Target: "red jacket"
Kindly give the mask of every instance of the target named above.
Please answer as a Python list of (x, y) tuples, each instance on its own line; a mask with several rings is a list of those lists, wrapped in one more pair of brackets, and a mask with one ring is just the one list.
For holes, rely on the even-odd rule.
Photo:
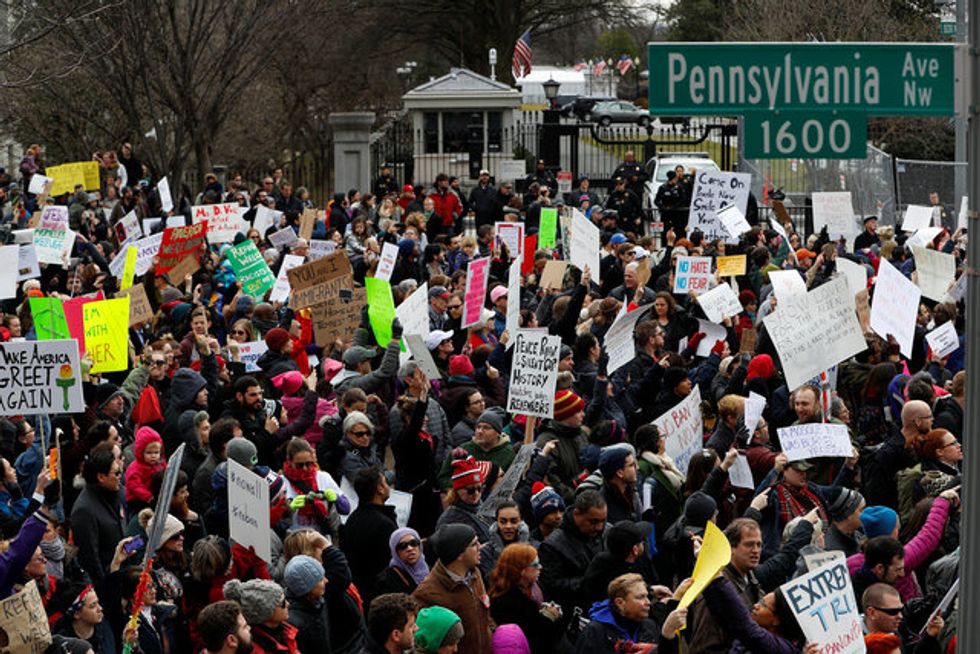
[(297, 628), (288, 623), (283, 623), (280, 639), (276, 640), (264, 625), (251, 625), (253, 647), (252, 654), (301, 654), (298, 648), (296, 640)]
[(458, 196), (451, 191), (447, 190), (444, 194), (439, 192), (432, 193), (428, 197), (434, 201), (434, 212), (442, 218), (442, 225), (444, 229), (452, 228), (456, 217), (461, 213), (462, 209)]

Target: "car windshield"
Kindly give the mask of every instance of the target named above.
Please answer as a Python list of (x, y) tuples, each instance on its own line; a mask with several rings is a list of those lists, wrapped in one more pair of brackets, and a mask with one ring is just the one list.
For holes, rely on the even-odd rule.
[(714, 162), (707, 159), (702, 160), (678, 161), (663, 161), (656, 169), (655, 181), (662, 183), (666, 181), (667, 172), (675, 169), (677, 165), (682, 165), (688, 172), (692, 167), (702, 170), (717, 170), (717, 166)]

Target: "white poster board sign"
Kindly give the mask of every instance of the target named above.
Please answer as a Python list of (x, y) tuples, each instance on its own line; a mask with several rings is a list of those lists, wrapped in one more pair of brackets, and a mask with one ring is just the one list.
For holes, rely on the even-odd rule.
[[(403, 327), (403, 334), (414, 334), (420, 336), (424, 341), (430, 333), (430, 324), (428, 314), (428, 285), (426, 281), (396, 307), (395, 313)], [(400, 354), (400, 364), (410, 359), (410, 354), (404, 347)]]
[(174, 206), (172, 196), (167, 178), (163, 177), (157, 184), (157, 189), (161, 204), (161, 210), (165, 214), (173, 210)]
[(429, 379), (438, 379), (442, 376), (435, 363), (430, 351), (427, 347), (422, 336), (415, 334), (404, 334), (403, 339), (408, 349), (411, 354), (411, 358), (415, 360)]
[(751, 390), (749, 396), (745, 401), (744, 417), (743, 420), (748, 434), (750, 438), (750, 442), (755, 433), (756, 429), (764, 411), (766, 404), (766, 400), (764, 396), (756, 393)]
[(234, 203), (220, 203), (222, 204), (198, 205), (192, 207), (192, 225), (207, 220), (207, 238), (210, 243), (229, 243), (233, 241), (236, 234), (244, 230), (239, 211), (239, 206)]
[(600, 272), (600, 229), (579, 211), (573, 208), (572, 214), (570, 253), (570, 263), (584, 271), (585, 266), (589, 267), (592, 280), (598, 283)]
[(683, 400), (661, 416), (653, 421), (665, 438), (666, 452), (674, 461), (679, 470), (686, 475), (690, 460), (694, 453), (702, 448), (703, 438), (703, 419), (700, 407), (701, 399), (699, 386), (694, 386), (692, 392)]
[(523, 179), (526, 175), (526, 162), (523, 160), (500, 160), (497, 164), (497, 168), (496, 183), (499, 184), (503, 181), (508, 181), (515, 182), (520, 179)]
[(958, 213), (956, 229), (967, 229), (968, 207), (968, 196), (962, 196), (960, 206)]
[(931, 206), (913, 205), (909, 205), (906, 210), (902, 226), (902, 230), (908, 232), (914, 232), (920, 229), (927, 228), (932, 225), (932, 218), (933, 210)]
[(918, 309), (921, 297), (921, 290), (884, 258), (880, 262), (875, 285), (870, 317), (870, 326), (873, 331), (886, 340), (888, 335), (894, 336), (900, 345), (901, 353), (911, 359)]
[(773, 292), (780, 303), (788, 301), (790, 297), (798, 295), (805, 295), (807, 291), (806, 284), (797, 270), (786, 270), (784, 271), (772, 271), (768, 273), (768, 276), (773, 288)]
[(259, 204), (256, 208), (253, 219), (253, 228), (257, 230), (261, 237), (265, 238), (267, 230), (271, 227), (277, 227), (282, 212), (271, 209), (265, 205)]
[(743, 308), (735, 292), (728, 283), (723, 282), (709, 291), (698, 296), (697, 301), (709, 320), (714, 323), (721, 323), (725, 317), (733, 317), (742, 312)]
[(269, 496), (268, 482), (262, 477), (254, 473), (232, 459), (227, 459), (228, 514), (230, 539), (245, 547), (254, 547), (255, 553), (267, 563), (271, 563), (271, 554)]
[(746, 457), (744, 454), (739, 454), (729, 471), (729, 480), (733, 487), (754, 490), (755, 486), (753, 480), (752, 472)]
[(861, 654), (866, 652), (862, 621), (856, 601), (846, 561), (837, 560), (788, 582), (780, 588), (808, 643), (817, 643), (819, 652), (834, 652), (838, 654)]
[(292, 227), (288, 226), (269, 235), (269, 240), (276, 248), (281, 250), (290, 246), (298, 240), (298, 236)]
[(547, 418), (553, 418), (558, 359), (561, 347), (561, 337), (518, 330), (514, 336), (513, 360), (507, 408), (507, 412)]
[(153, 258), (159, 254), (163, 236), (163, 232), (159, 232), (139, 240), (135, 243), (138, 248), (137, 252), (136, 275), (141, 276), (145, 274), (153, 265)]
[(507, 298), (508, 298), (505, 329), (508, 333), (509, 339), (505, 347), (508, 349), (513, 346), (513, 337), (519, 328), (520, 323), (521, 287), (521, 280), (522, 276), (521, 272), (522, 260), (518, 257), (510, 265), (508, 275), (508, 289)]
[(309, 260), (313, 261), (336, 252), (336, 244), (334, 241), (326, 240), (309, 240)]
[(808, 554), (802, 554), (807, 570), (811, 571), (837, 561), (846, 562), (846, 557), (843, 551), (839, 550), (832, 550), (830, 551), (825, 551)]
[(697, 350), (695, 354), (700, 357), (707, 357), (711, 355), (711, 351), (717, 341), (727, 339), (727, 331), (725, 327), (705, 320), (698, 319), (698, 330), (706, 335), (698, 343)]
[(861, 291), (866, 289), (868, 277), (864, 265), (857, 263), (845, 258), (838, 256), (835, 261), (838, 272), (846, 278), (849, 291), (852, 295), (856, 295)]
[(283, 257), (284, 258), (271, 293), (269, 297), (269, 302), (285, 302), (288, 298), (291, 289), (288, 277), (288, 271), (304, 263), (304, 256), (288, 254)]
[(846, 425), (831, 423), (807, 423), (777, 429), (781, 449), (790, 462), (811, 458), (828, 457), (850, 457), (852, 453), (852, 446)]
[(384, 242), (378, 265), (375, 274), (375, 278), (380, 279), (384, 281), (389, 282), (397, 260), (399, 249), (397, 245), (389, 242)]
[(18, 258), (18, 274), (17, 281), (20, 282), (29, 279), (40, 277), (40, 268), (33, 242), (19, 245)]
[(937, 328), (926, 334), (926, 340), (933, 354), (940, 357), (945, 357), (959, 349), (959, 337), (952, 321), (947, 321)]
[[(608, 357), (607, 373), (610, 375), (636, 357), (636, 350), (633, 336), (636, 324), (652, 309), (652, 305), (645, 305), (627, 313), (622, 313), (617, 316), (605, 337), (604, 344)], [(626, 302), (622, 307), (626, 309)]]
[(852, 194), (848, 191), (839, 191), (835, 192), (815, 192), (811, 193), (814, 231), (819, 232), (826, 225), (831, 239), (848, 238), (857, 233), (858, 225), (855, 219), (852, 201)]
[(524, 224), (511, 222), (496, 222), (494, 225), (494, 236), (498, 252), (500, 251), (499, 244), (506, 245), (509, 258), (520, 258), (523, 256), (524, 234)]
[(678, 256), (675, 265), (675, 275), (673, 293), (678, 294), (686, 294), (691, 291), (698, 293), (706, 292), (710, 287), (713, 278), (711, 257), (691, 256)]
[(26, 341), (0, 343), (0, 416), (79, 413), (86, 411), (82, 393), (82, 383), (78, 344), (73, 338), (64, 340)]
[[(20, 245), (8, 245), (0, 246), (0, 259), (5, 265), (0, 266), (0, 299), (7, 299), (16, 297), (17, 291), (17, 284), (20, 271)], [(10, 262), (17, 260), (18, 265), (10, 265)]]
[(751, 226), (747, 221), (743, 212), (739, 210), (738, 206), (734, 204), (730, 204), (717, 211), (716, 216), (727, 236), (725, 242), (729, 244), (738, 244), (741, 236), (745, 233), (751, 230)]
[(688, 233), (696, 229), (704, 233), (705, 243), (717, 239), (726, 239), (727, 233), (717, 217), (717, 212), (730, 204), (735, 204), (744, 217), (747, 209), (747, 203), (751, 185), (751, 175), (747, 173), (729, 173), (717, 171), (699, 171), (696, 175), (693, 189), (688, 221)]
[(953, 255), (915, 245), (912, 249), (916, 267), (916, 280), (923, 296), (934, 300), (940, 301), (955, 280), (956, 263)]
[(257, 372), (261, 370), (257, 364), (258, 359), (268, 351), (268, 346), (264, 340), (258, 340), (239, 344), (240, 359), (245, 365), (246, 372)]

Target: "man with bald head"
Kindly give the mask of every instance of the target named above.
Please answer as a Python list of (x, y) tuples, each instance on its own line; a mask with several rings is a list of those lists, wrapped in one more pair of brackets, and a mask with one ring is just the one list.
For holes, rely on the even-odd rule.
[(901, 413), (901, 428), (891, 425), (882, 444), (872, 452), (868, 466), (863, 472), (867, 492), (866, 497), (868, 505), (898, 506), (898, 495), (896, 477), (899, 471), (915, 465), (916, 461), (912, 454), (912, 444), (931, 430), (933, 417), (930, 406), (925, 402), (918, 400), (910, 400), (903, 407)]

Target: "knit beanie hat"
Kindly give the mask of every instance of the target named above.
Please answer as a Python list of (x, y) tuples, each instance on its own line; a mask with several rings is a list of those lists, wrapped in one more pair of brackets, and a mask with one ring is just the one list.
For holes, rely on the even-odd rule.
[(604, 478), (608, 479), (614, 476), (618, 471), (624, 467), (627, 457), (632, 454), (631, 447), (610, 446), (602, 449), (599, 458), (598, 466)]
[(474, 372), (474, 367), (469, 357), (461, 354), (462, 355), (455, 355), (450, 357), (449, 362), (449, 374), (455, 376), (471, 376)]
[(717, 505), (715, 500), (711, 496), (699, 491), (695, 491), (686, 501), (684, 507), (684, 515), (687, 526), (700, 529), (704, 529), (707, 523), (715, 514), (717, 510)]
[(883, 506), (868, 506), (863, 511), (860, 518), (865, 535), (870, 539), (879, 536), (892, 534), (898, 519), (897, 513), (891, 508)]
[(233, 578), (225, 583), (223, 589), (225, 598), (234, 601), (240, 604), (243, 616), (250, 625), (262, 624), (271, 618), (276, 608), (280, 606), (284, 598), (283, 588), (271, 580), (255, 579), (244, 582)]
[(468, 525), (460, 523), (442, 525), (433, 536), (435, 551), (440, 561), (445, 565), (452, 563), (470, 546), (477, 537), (474, 529)]
[(860, 493), (840, 486), (835, 486), (830, 488), (827, 494), (827, 508), (828, 516), (831, 521), (840, 521), (844, 520), (853, 514), (864, 500)]
[(267, 332), (265, 336), (265, 341), (270, 350), (277, 351), (281, 351), (291, 339), (289, 332), (284, 329), (279, 327), (275, 327)]
[(303, 385), (303, 379), (302, 374), (298, 371), (293, 370), (282, 373), (273, 377), (271, 381), (273, 386), (281, 391), (283, 395), (290, 396), (295, 394)]
[(433, 606), (422, 609), (416, 616), (416, 622), (417, 630), (414, 637), (415, 649), (427, 653), (435, 654), (442, 647), (459, 642), (465, 634), (460, 617), (449, 609), (439, 606)]
[(232, 460), (249, 469), (253, 468), (257, 462), (257, 448), (251, 441), (245, 438), (233, 438), (226, 444), (226, 454), (228, 459)]
[(297, 555), (290, 559), (286, 565), (283, 576), (283, 583), (291, 595), (303, 596), (310, 592), (324, 576), (324, 569), (321, 563), (309, 555)]
[(117, 385), (110, 382), (99, 384), (96, 388), (96, 393), (98, 408), (101, 409), (109, 402), (116, 397), (122, 395), (122, 391)]
[(580, 411), (584, 410), (585, 404), (581, 397), (570, 390), (567, 389), (556, 392), (553, 418), (557, 421), (561, 421), (570, 418)]
[[(161, 545), (175, 536), (184, 532), (185, 528), (184, 524), (176, 517), (168, 513), (166, 517), (164, 526), (160, 541)], [(140, 511), (138, 515), (139, 522), (143, 528), (147, 533), (151, 532), (153, 528), (155, 518), (154, 511), (148, 508)]]
[(484, 480), (480, 470), (479, 466), (473, 456), (468, 455), (464, 458), (456, 458), (451, 462), (452, 484), (453, 489), (458, 490), (473, 485), (482, 485)]
[(748, 289), (746, 289), (741, 291), (738, 295), (739, 303), (744, 307), (748, 305), (753, 303), (757, 304), (757, 298), (754, 292)]
[(564, 512), (566, 507), (562, 498), (553, 488), (539, 481), (534, 483), (532, 487), (531, 506), (535, 522), (540, 523), (548, 515), (556, 511)]
[(504, 418), (501, 411), (498, 407), (491, 407), (484, 411), (477, 420), (477, 424), (484, 423), (488, 425), (499, 433), (503, 432), (504, 426)]
[(746, 379), (751, 380), (755, 378), (770, 379), (776, 372), (775, 366), (770, 355), (766, 354), (759, 354), (751, 359), (747, 368), (747, 374)]

